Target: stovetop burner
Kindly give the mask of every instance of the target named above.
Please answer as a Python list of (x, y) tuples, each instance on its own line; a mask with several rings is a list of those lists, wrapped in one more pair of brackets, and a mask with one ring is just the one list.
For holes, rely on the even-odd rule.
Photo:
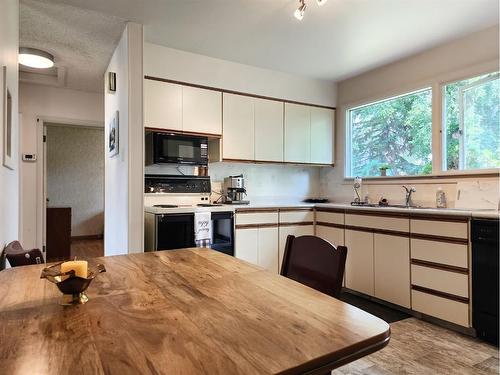
[(155, 205), (152, 207), (165, 208), (176, 208), (180, 207), (178, 205), (164, 204), (157, 204), (159, 205)]

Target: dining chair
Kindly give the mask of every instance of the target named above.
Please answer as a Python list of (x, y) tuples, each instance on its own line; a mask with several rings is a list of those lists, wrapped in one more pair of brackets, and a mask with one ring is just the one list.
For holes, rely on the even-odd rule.
[(14, 267), (27, 265), (44, 263), (44, 258), (42, 253), (39, 249), (35, 249), (25, 250), (22, 246), (19, 241), (12, 241), (5, 247), (4, 252), (6, 258), (11, 266)]
[(280, 274), (319, 291), (334, 297), (338, 297), (341, 291), (347, 253), (347, 247), (341, 246), (336, 247), (324, 239), (311, 235), (296, 237), (292, 235), (288, 235), (286, 242), (282, 266)]

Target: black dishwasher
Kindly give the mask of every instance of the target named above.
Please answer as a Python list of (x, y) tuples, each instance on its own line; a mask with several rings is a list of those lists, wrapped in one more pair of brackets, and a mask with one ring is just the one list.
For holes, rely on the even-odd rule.
[(473, 326), (475, 329), (478, 337), (493, 344), (498, 345), (499, 339), (499, 226), (499, 220), (473, 219), (471, 228), (472, 236), (472, 308)]

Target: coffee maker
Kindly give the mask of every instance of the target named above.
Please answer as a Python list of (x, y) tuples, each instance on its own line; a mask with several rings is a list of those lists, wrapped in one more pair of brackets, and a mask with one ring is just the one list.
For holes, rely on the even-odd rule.
[(223, 195), (224, 203), (229, 204), (249, 204), (249, 200), (244, 200), (244, 198), (247, 194), (246, 193), (245, 182), (242, 174), (235, 176), (231, 176), (224, 178), (223, 191)]

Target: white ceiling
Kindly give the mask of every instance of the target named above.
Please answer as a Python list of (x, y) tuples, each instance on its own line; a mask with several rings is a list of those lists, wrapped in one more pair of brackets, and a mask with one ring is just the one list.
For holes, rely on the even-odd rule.
[(322, 7), (318, 7), (315, 0), (307, 0), (308, 7), (303, 21), (299, 22), (292, 15), (299, 0), (69, 0), (52, 0), (83, 7), (144, 24), (146, 40), (155, 43), (183, 50), (237, 62), (321, 79), (340, 80), (399, 59), (476, 31), (498, 24), (499, 0), (330, 0)]
[(50, 1), (20, 0), (20, 46), (38, 48), (51, 53), (55, 56), (55, 64), (57, 69), (50, 69), (38, 72), (32, 69), (21, 68), (20, 78), (22, 82), (37, 83), (88, 91), (103, 92), (103, 76), (112, 54), (125, 26), (125, 20), (113, 16)]

